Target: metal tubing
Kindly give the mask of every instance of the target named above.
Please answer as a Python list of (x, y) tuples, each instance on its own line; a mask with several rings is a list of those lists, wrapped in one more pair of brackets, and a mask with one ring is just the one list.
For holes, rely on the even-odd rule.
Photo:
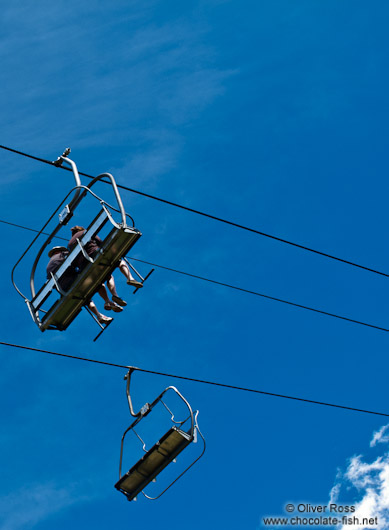
[[(26, 300), (28, 300), (21, 292), (17, 287), (14, 280), (14, 273), (17, 266), (27, 253), (49, 223), (52, 219), (56, 213), (61, 207), (66, 200), (68, 196), (72, 193), (73, 189), (72, 189), (61, 202), (57, 209), (54, 212), (49, 219), (34, 238), (30, 244), (16, 263), (13, 268), (11, 274), (12, 283), (19, 294)], [(49, 236), (45, 244), (42, 248), (35, 261), (33, 267), (30, 277), (30, 283), (32, 286), (32, 299), (35, 295), (35, 292), (33, 279), (34, 277), (36, 266), (43, 251), (48, 244), (55, 235), (59, 230), (61, 226), (59, 225)]]
[(56, 275), (51, 272), (51, 278), (53, 279), (55, 286), (58, 291), (62, 296), (66, 294), (66, 293), (59, 285), (57, 281)]
[(86, 187), (90, 188), (98, 181), (106, 177), (110, 179), (114, 192), (120, 211), (122, 219), (122, 227), (125, 228), (127, 227), (126, 220), (126, 215), (119, 191), (115, 180), (113, 176), (109, 173), (102, 173), (93, 179), (90, 184)]
[[(76, 185), (66, 196), (39, 232), (13, 267), (11, 274), (12, 283), (19, 294), (28, 302), (28, 298), (18, 289), (14, 280), (14, 273), (17, 266), (38, 238), (57, 212), (65, 202), (71, 193), (75, 192), (73, 197), (68, 205), (70, 212), (74, 211), (84, 196), (86, 192), (91, 193), (94, 197), (100, 201), (105, 210), (105, 205), (121, 214), (123, 228), (127, 227), (126, 219), (127, 215), (125, 212), (115, 179), (110, 173), (104, 173), (94, 178), (92, 182), (87, 186), (82, 186), (76, 163), (66, 156), (70, 153), (70, 149), (66, 149), (62, 156), (58, 157), (56, 166), (60, 166), (64, 162), (70, 165), (75, 179)], [(105, 177), (110, 179), (119, 208), (118, 210), (104, 201), (89, 189), (97, 182)], [(58, 231), (62, 228), (61, 222), (49, 235), (46, 241), (38, 253), (33, 264), (30, 276), (30, 282), (31, 298), (33, 299), (36, 293), (35, 288), (35, 282), (34, 282), (37, 265), (45, 249), (56, 235)], [(115, 226), (119, 227), (113, 220), (112, 216), (109, 215), (110, 220)], [(133, 221), (130, 215), (127, 216)]]
[(102, 326), (99, 322), (99, 326), (102, 328), (101, 330), (98, 334), (93, 340), (93, 342), (95, 342), (114, 320), (113, 318), (110, 322), (109, 322), (104, 326)]
[(133, 417), (138, 418), (141, 416), (144, 416), (150, 412), (160, 400), (163, 404), (162, 398), (168, 390), (173, 390), (185, 403), (188, 409), (190, 414), (187, 419), (191, 418), (191, 432), (193, 432), (193, 426), (194, 422), (193, 413), (192, 409), (189, 403), (177, 389), (176, 387), (172, 386), (167, 387), (151, 404), (147, 403), (147, 410), (146, 414), (142, 413), (142, 409), (137, 413), (134, 412), (132, 401), (130, 393), (130, 383), (132, 372), (136, 371), (136, 367), (130, 367), (130, 369), (124, 378), (127, 380), (126, 391), (130, 412)]
[(190, 417), (190, 415), (185, 418), (185, 419), (181, 421), (177, 420), (174, 419), (175, 416), (169, 408), (162, 399), (160, 401), (169, 413), (170, 413), (172, 422), (178, 425), (183, 425)]
[(93, 258), (92, 258), (86, 253), (84, 248), (81, 242), (77, 237), (76, 239), (77, 243), (80, 248), (84, 258), (88, 261), (92, 263), (94, 262)]
[[(69, 204), (71, 204), (72, 208), (70, 211), (74, 210), (84, 196), (82, 193), (80, 197), (81, 189), (85, 188), (83, 187), (80, 182), (79, 186), (72, 188), (60, 205), (54, 212), (41, 230), (15, 265), (12, 271), (12, 278), (15, 269), (17, 265), (21, 260), (37, 239), (44, 229), (49, 223), (62, 205), (63, 205), (67, 198), (72, 192), (76, 190), (75, 196)], [(30, 287), (32, 298), (36, 295), (34, 280), (36, 268), (41, 256), (45, 249), (63, 225), (60, 223), (53, 231), (48, 237), (46, 241), (38, 253), (33, 265), (30, 276)]]
[(144, 279), (131, 263), (125, 258), (124, 259), (127, 264), (137, 276), (141, 279), (142, 283), (143, 283), (145, 279)]
[(131, 415), (136, 418), (140, 418), (142, 415), (142, 409), (137, 413), (134, 412), (132, 401), (130, 394), (130, 382), (133, 371), (135, 371), (135, 367), (131, 367), (127, 374), (126, 373), (125, 379), (127, 380), (126, 389), (126, 393), (129, 406), (130, 412)]
[(132, 429), (135, 434), (142, 444), (142, 448), (144, 452), (147, 452), (146, 445), (146, 443), (144, 441), (135, 430), (136, 429)]
[[(104, 205), (104, 204), (116, 211), (121, 211), (116, 209), (104, 201), (87, 187), (80, 184), (78, 191), (76, 187), (72, 188), (51, 216), (26, 250), (15, 265), (11, 274), (13, 285), (22, 297), (26, 299), (26, 298), (17, 287), (13, 279), (14, 271), (16, 267), (37, 239), (44, 229), (49, 223), (57, 212), (65, 202), (69, 195), (76, 189), (78, 192), (69, 204), (72, 204), (72, 212), (76, 208), (84, 196), (84, 193), (88, 192), (90, 193)], [(33, 265), (30, 276), (30, 287), (32, 298), (34, 298), (36, 293), (35, 288), (34, 279), (37, 265), (44, 250), (55, 236), (57, 232), (64, 226), (60, 223), (49, 236), (38, 253)], [(81, 190), (85, 191), (80, 196)], [(124, 227), (127, 227), (126, 222)], [(118, 226), (115, 222), (114, 225)]]
[(81, 191), (80, 189), (81, 185), (81, 181), (76, 164), (75, 163), (75, 162), (65, 156), (61, 156), (60, 159), (64, 162), (68, 163), (71, 166), (76, 183), (76, 192), (73, 198), (69, 204), (69, 210), (72, 211), (75, 206), (76, 206), (78, 197), (79, 197)]
[[(134, 428), (145, 416), (149, 414), (154, 407), (169, 390), (173, 390), (185, 403), (189, 411), (189, 415), (181, 424), (188, 420), (190, 417), (191, 423), (190, 432), (193, 439), (195, 424), (194, 415), (191, 407), (189, 403), (177, 389), (176, 387), (172, 386), (167, 387), (151, 404), (148, 403), (136, 414), (133, 409), (132, 400), (130, 394), (130, 381), (132, 373), (136, 371), (136, 367), (128, 367), (130, 368), (125, 377), (127, 381), (126, 390), (127, 397), (131, 415), (136, 418), (132, 424), (125, 430), (121, 440), (121, 445), (119, 465), (119, 479), (121, 478), (123, 454), (124, 442), (126, 436), (129, 431), (134, 429)], [(141, 411), (146, 407), (146, 413)]]

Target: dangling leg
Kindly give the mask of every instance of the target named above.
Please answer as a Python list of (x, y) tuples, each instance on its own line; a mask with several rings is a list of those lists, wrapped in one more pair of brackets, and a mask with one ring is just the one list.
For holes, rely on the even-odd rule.
[(107, 285), (110, 292), (111, 293), (113, 302), (123, 307), (127, 305), (127, 304), (123, 299), (118, 296), (116, 289), (115, 281), (113, 275), (111, 275), (107, 282)]
[(90, 310), (96, 317), (101, 324), (107, 324), (113, 320), (113, 318), (105, 316), (98, 311), (96, 306), (92, 300), (88, 303), (88, 307)]
[(107, 291), (104, 284), (102, 284), (98, 291), (99, 294), (103, 299), (105, 303), (104, 308), (106, 310), (112, 310), (116, 312), (120, 312), (122, 311), (122, 307), (118, 306), (115, 302), (111, 302), (108, 297)]
[(132, 275), (130, 270), (128, 266), (124, 260), (121, 260), (119, 264), (119, 268), (122, 273), (126, 278), (127, 282), (127, 284), (138, 288), (142, 288), (143, 284), (135, 279)]

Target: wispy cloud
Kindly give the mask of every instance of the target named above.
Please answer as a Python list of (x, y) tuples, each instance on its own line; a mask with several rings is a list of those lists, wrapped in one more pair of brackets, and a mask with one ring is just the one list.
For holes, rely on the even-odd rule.
[[(207, 28), (200, 22), (189, 24), (187, 19), (173, 18), (168, 22), (150, 23), (143, 12), (153, 8), (153, 2), (147, 2), (147, 8), (140, 2), (134, 4), (131, 17), (120, 17), (115, 9), (108, 10), (105, 25), (80, 25), (77, 15), (90, 18), (95, 16), (94, 10), (81, 7), (64, 22), (60, 6), (40, 12), (31, 25), (31, 12), (22, 8), (7, 8), (7, 26), (1, 40), (0, 56), (4, 59), (0, 79), (6, 92), (2, 104), (3, 122), (7, 124), (7, 141), (27, 150), (36, 144), (36, 138), (44, 138), (44, 150), (49, 151), (65, 144), (85, 149), (109, 144), (120, 145), (126, 154), (123, 166), (130, 163), (130, 169), (147, 180), (173, 169), (178, 162), (183, 144), (181, 128), (187, 126), (210, 104), (225, 91), (226, 81), (234, 73), (216, 66), (215, 53), (207, 39)], [(35, 65), (39, 56), (39, 70)]]
[[(332, 489), (330, 495), (331, 502), (336, 503), (342, 501), (342, 493), (347, 490), (349, 495), (350, 491), (355, 490), (354, 498), (358, 500), (352, 503), (355, 507), (355, 512), (352, 513), (352, 517), (356, 524), (340, 525), (339, 528), (343, 530), (355, 530), (361, 527), (362, 521), (374, 520), (374, 524), (363, 524), (363, 528), (387, 529), (389, 526), (389, 451), (370, 462), (366, 461), (362, 455), (355, 455), (350, 460), (347, 469), (344, 473), (338, 472), (336, 483)], [(385, 443), (389, 442), (389, 435), (385, 434), (389, 427), (388, 425), (382, 427), (379, 431), (375, 432), (369, 446), (373, 447), (378, 443)]]
[(388, 443), (389, 441), (389, 424), (384, 426), (378, 431), (374, 432), (373, 438), (370, 443), (370, 447), (374, 447), (376, 444), (381, 443)]

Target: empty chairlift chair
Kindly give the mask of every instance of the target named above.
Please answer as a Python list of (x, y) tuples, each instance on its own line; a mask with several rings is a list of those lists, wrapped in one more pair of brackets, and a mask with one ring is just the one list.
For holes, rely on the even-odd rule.
[[(130, 380), (134, 367), (126, 374), (127, 384), (127, 397), (131, 415), (136, 418), (123, 435), (121, 445), (119, 472), (119, 480), (114, 487), (124, 494), (129, 501), (136, 500), (137, 495), (141, 493), (147, 498), (153, 500), (158, 498), (164, 493), (191, 467), (201, 458), (205, 451), (205, 441), (199, 429), (197, 421), (198, 411), (193, 411), (189, 403), (175, 387), (169, 385), (151, 404), (146, 403), (138, 413), (134, 413), (130, 393)], [(157, 495), (153, 497), (143, 491), (169, 464), (173, 462), (180, 453), (193, 442), (197, 442), (197, 432), (200, 436), (203, 443), (202, 453)], [(170, 414), (172, 424), (169, 430), (148, 450), (135, 428), (153, 409), (158, 403), (162, 403)], [(144, 454), (141, 459), (132, 466), (128, 472), (122, 475), (123, 453), (125, 437), (132, 431), (143, 445)], [(163, 400), (164, 395), (169, 391), (174, 392), (184, 403), (188, 410), (188, 416), (182, 421), (174, 421), (174, 416)]]

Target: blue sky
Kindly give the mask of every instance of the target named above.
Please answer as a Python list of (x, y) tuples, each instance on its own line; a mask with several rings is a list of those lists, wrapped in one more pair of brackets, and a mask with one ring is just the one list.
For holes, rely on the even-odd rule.
[[(2, 8), (0, 42), (2, 99), (1, 144), (53, 161), (69, 145), (80, 171), (95, 175), (109, 170), (119, 183), (384, 272), (388, 271), (387, 223), (388, 5), (382, 1), (285, 0), (261, 1), (130, 1), (52, 2), (37, 0), (33, 6), (22, 0)], [(360, 517), (379, 516), (380, 528), (388, 528), (389, 452), (385, 417), (311, 405), (139, 373), (134, 376), (134, 402), (140, 407), (172, 383), (200, 410), (199, 423), (208, 445), (204, 458), (159, 501), (129, 503), (113, 487), (117, 479), (121, 435), (130, 423), (123, 377), (126, 371), (1, 346), (0, 373), (2, 403), (0, 520), (3, 530), (94, 529), (133, 527), (169, 529), (173, 520), (189, 529), (260, 529), (265, 515), (284, 515), (286, 503), (354, 504)], [(11, 268), (32, 239), (31, 232), (0, 223), (6, 250), (2, 262), (2, 341), (147, 369), (389, 413), (387, 398), (388, 334), (158, 269), (135, 297), (117, 272), (118, 292), (129, 304), (96, 344), (94, 323), (84, 313), (64, 332), (39, 332), (9, 280)], [(134, 257), (388, 328), (387, 279), (124, 191), (121, 198), (143, 235), (132, 251)], [(39, 229), (73, 185), (71, 174), (0, 149), (2, 165), (1, 220)], [(159, 417), (146, 428), (154, 442), (166, 431)], [(28, 284), (28, 266), (18, 272), (19, 282)], [(137, 264), (143, 274), (149, 267)]]

